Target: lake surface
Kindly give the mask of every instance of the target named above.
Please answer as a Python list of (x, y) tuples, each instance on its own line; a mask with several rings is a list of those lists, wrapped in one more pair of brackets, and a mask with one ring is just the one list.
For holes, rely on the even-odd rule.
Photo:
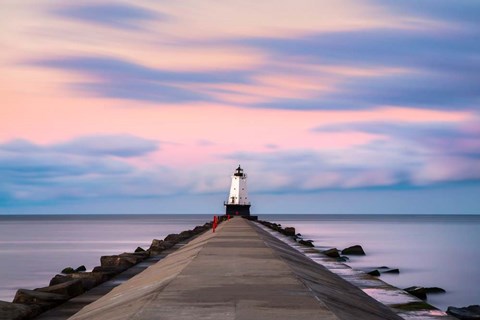
[[(400, 275), (382, 275), (380, 279), (402, 288), (415, 285), (422, 286), (438, 286), (447, 290), (446, 294), (430, 295), (428, 301), (444, 311), (448, 305), (463, 306), (480, 303), (480, 216), (372, 215), (260, 215), (260, 219), (280, 223), (284, 226), (293, 226), (307, 239), (312, 239), (318, 248), (336, 247), (340, 249), (356, 244), (361, 244), (368, 255), (361, 257), (352, 257), (348, 264), (354, 268), (387, 266), (400, 269)], [(132, 251), (138, 246), (148, 248), (153, 238), (163, 239), (167, 234), (190, 229), (213, 218), (209, 215), (56, 215), (52, 216), (0, 216), (0, 300), (11, 301), (18, 288), (34, 288), (48, 285), (50, 279), (67, 266), (77, 267), (84, 264), (89, 270), (98, 265), (100, 256)]]

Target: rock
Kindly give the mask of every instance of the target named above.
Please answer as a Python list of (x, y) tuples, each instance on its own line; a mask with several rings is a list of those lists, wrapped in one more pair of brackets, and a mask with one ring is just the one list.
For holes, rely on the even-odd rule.
[(37, 315), (42, 311), (39, 307), (32, 305), (26, 305), (17, 303), (13, 303), (4, 301), (0, 301), (0, 319), (16, 320), (20, 320), (31, 319)]
[(443, 289), (438, 287), (423, 287), (413, 286), (411, 287), (405, 288), (404, 290), (413, 295), (423, 300), (427, 300), (427, 294), (434, 294), (443, 293), (447, 292)]
[(136, 264), (138, 260), (134, 257), (118, 255), (112, 255), (110, 256), (103, 256), (100, 258), (101, 264), (101, 266), (110, 267), (124, 267), (128, 268)]
[(75, 270), (71, 267), (68, 267), (64, 268), (61, 272), (61, 273), (66, 274), (70, 274), (75, 272)]
[(167, 235), (164, 239), (164, 241), (167, 241), (172, 243), (176, 243), (180, 241), (180, 237), (179, 234), (171, 234)]
[(72, 275), (72, 278), (81, 281), (82, 285), (85, 290), (89, 290), (98, 285), (106, 281), (111, 278), (112, 275), (110, 273), (102, 272), (84, 272), (80, 273), (76, 273)]
[(204, 232), (208, 230), (209, 228), (205, 226), (197, 226), (192, 230), (195, 234), (199, 234)]
[(46, 310), (51, 308), (59, 304), (64, 302), (70, 298), (65, 295), (53, 293), (42, 292), (33, 290), (23, 289), (19, 289), (16, 294), (14, 298), (13, 303), (20, 303), (30, 305), (38, 305), (42, 310)]
[(35, 289), (35, 291), (59, 294), (70, 297), (74, 297), (83, 293), (84, 291), (83, 285), (81, 280), (76, 279), (69, 281), (50, 286), (46, 287), (40, 288)]
[(143, 248), (139, 247), (137, 247), (134, 252), (137, 252), (135, 253), (140, 252), (145, 252), (145, 250)]
[(340, 256), (337, 248), (331, 248), (333, 249), (329, 249), (322, 252), (324, 254), (328, 256), (329, 257), (335, 258), (339, 258)]
[(349, 258), (345, 256), (341, 256), (337, 258), (337, 261), (340, 262), (346, 262), (350, 259)]
[(294, 236), (296, 235), (295, 230), (295, 228), (293, 227), (287, 227), (285, 228), (284, 229), (284, 234), (287, 236)]
[(427, 298), (427, 294), (425, 288), (421, 287), (414, 286), (410, 287), (403, 289), (410, 294), (422, 300), (426, 300)]
[(376, 269), (368, 271), (365, 271), (365, 272), (370, 275), (374, 276), (378, 276), (376, 277), (380, 276), (380, 272)]
[(92, 273), (103, 273), (110, 277), (120, 273), (126, 270), (129, 267), (123, 266), (96, 266), (92, 271)]
[(161, 253), (161, 252), (170, 248), (175, 244), (171, 243), (173, 242), (155, 239), (154, 239), (149, 249), (150, 253), (153, 255), (157, 255)]
[(51, 286), (59, 284), (73, 280), (72, 279), (72, 274), (68, 275), (66, 275), (56, 274), (50, 281), (49, 286)]
[(313, 242), (312, 240), (300, 240), (299, 243), (305, 246), (312, 247), (314, 247)]
[(128, 253), (126, 252), (119, 255), (122, 257), (128, 257), (136, 260), (135, 264), (140, 262), (144, 260), (149, 257), (149, 252), (145, 251), (144, 252), (140, 252)]
[(383, 273), (396, 274), (398, 274), (400, 273), (399, 269), (395, 268), (393, 269), (384, 269), (380, 270), (382, 274)]
[(449, 306), (446, 312), (451, 315), (461, 320), (471, 320), (480, 319), (480, 305), (471, 305), (467, 307), (460, 308)]
[(446, 290), (442, 289), (444, 288), (434, 287), (426, 287), (425, 289), (427, 293), (427, 294), (431, 294), (446, 293)]
[(365, 255), (365, 253), (363, 249), (360, 245), (356, 245), (343, 249), (341, 253), (344, 255)]
[(180, 240), (181, 239), (180, 241), (182, 241), (190, 238), (195, 235), (192, 230), (184, 230), (186, 231), (182, 231), (179, 235)]
[(83, 265), (79, 266), (79, 267), (75, 269), (75, 272), (82, 272), (87, 270), (85, 266)]

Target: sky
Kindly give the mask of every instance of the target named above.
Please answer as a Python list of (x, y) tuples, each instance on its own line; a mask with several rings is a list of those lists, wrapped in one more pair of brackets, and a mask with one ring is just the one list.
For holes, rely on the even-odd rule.
[(184, 0), (172, 1), (138, 0), (105, 1), (5, 0), (0, 15), (0, 214), (222, 213), (234, 169), (241, 164), (247, 174), (253, 213), (450, 214), (480, 214), (480, 2), (472, 0), (342, 0), (336, 1), (308, 0), (242, 1)]

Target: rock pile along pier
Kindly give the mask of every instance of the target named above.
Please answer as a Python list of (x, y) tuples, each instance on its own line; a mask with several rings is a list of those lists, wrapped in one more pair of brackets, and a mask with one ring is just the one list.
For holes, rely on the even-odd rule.
[(203, 234), (96, 301), (86, 306), (69, 319), (232, 319), (370, 319), (402, 319), (386, 306), (366, 295), (363, 291), (332, 273), (293, 248), (269, 234), (254, 223), (241, 218), (235, 218), (220, 225), (214, 233), (208, 232)]

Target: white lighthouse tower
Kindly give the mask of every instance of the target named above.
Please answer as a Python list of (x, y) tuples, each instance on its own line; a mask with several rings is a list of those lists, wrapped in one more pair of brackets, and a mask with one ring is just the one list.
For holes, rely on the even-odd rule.
[(239, 165), (232, 176), (232, 179), (230, 191), (228, 199), (224, 204), (226, 208), (226, 215), (233, 215), (250, 216), (250, 208), (251, 204), (248, 198), (247, 186), (246, 182), (247, 176)]

